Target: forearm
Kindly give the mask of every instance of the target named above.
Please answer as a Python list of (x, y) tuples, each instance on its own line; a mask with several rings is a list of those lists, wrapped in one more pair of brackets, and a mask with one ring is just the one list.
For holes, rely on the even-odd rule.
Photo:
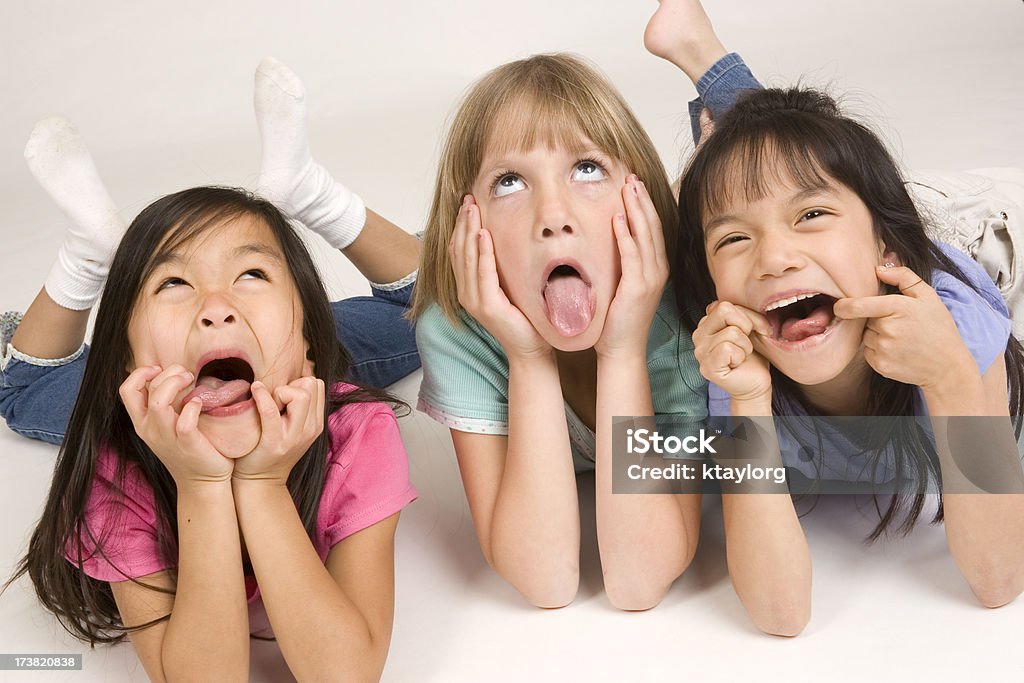
[[(1024, 590), (1024, 479), (1010, 419), (1005, 409), (995, 411), (986, 402), (983, 380), (974, 374), (946, 385), (925, 389), (924, 394), (932, 419), (943, 485), (944, 526), (951, 555), (979, 600), (988, 607), (998, 607), (1011, 601)], [(985, 416), (994, 412), (1002, 412), (997, 416)], [(1006, 403), (998, 401), (1000, 409)]]
[(633, 358), (598, 360), (596, 498), (597, 535), (606, 590), (612, 603), (623, 609), (647, 609), (656, 605), (688, 565), (696, 548), (699, 523), (699, 500), (695, 496), (646, 494), (613, 494), (613, 484), (612, 419), (617, 416), (654, 416), (645, 355), (641, 348)]
[(249, 623), (242, 568), (240, 538), (230, 482), (215, 482), (193, 488), (179, 487), (177, 509), (179, 537), (178, 577), (172, 612), (163, 640), (161, 652), (162, 667), (167, 680), (247, 680), (249, 661)]
[[(763, 631), (776, 635), (795, 636), (803, 629), (810, 617), (812, 572), (809, 549), (790, 495), (782, 493), (731, 492), (723, 488), (722, 501), (729, 572), (738, 596), (757, 626)], [(758, 465), (783, 466), (771, 413), (770, 396), (761, 400), (749, 402), (732, 400), (733, 416), (751, 418), (747, 436), (756, 432), (756, 439), (747, 439), (744, 444), (755, 443), (765, 452), (756, 454)]]
[(284, 486), (265, 482), (235, 480), (234, 488), (239, 521), (270, 623), (289, 668), (298, 680), (377, 680), (382, 672), (390, 640), (390, 632), (374, 632), (369, 622), (331, 575), (319, 557), (302, 524), (290, 494)]
[(497, 572), (519, 590), (534, 604), (551, 607), (562, 606), (572, 600), (578, 586), (580, 534), (578, 499), (564, 406), (556, 363), (552, 355), (540, 359), (522, 360), (510, 359), (508, 451), (491, 521), (489, 559)]

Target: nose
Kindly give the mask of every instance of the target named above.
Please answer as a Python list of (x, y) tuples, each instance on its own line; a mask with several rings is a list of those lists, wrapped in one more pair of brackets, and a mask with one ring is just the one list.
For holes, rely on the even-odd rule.
[(553, 185), (539, 188), (535, 195), (537, 203), (536, 212), (537, 234), (546, 239), (561, 235), (574, 235), (577, 229), (571, 200), (567, 189)]
[(214, 328), (234, 325), (238, 319), (237, 310), (228, 298), (222, 294), (210, 294), (204, 300), (201, 306), (198, 317), (198, 323), (201, 328)]
[(797, 242), (800, 237), (784, 229), (768, 230), (761, 235), (758, 246), (757, 259), (758, 275), (759, 279), (782, 276), (788, 272), (798, 270), (805, 265), (805, 260)]

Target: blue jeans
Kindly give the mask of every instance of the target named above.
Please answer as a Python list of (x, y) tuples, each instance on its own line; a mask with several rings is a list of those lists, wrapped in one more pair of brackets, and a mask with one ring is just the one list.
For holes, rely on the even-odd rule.
[[(355, 297), (332, 303), (338, 338), (349, 353), (352, 364), (349, 378), (359, 383), (382, 387), (392, 383), (416, 370), (420, 364), (413, 323), (403, 317), (409, 303), (415, 282), (393, 290), (372, 288), (372, 296)], [(79, 390), (89, 352), (87, 344), (76, 354), (62, 361), (34, 361), (21, 354), (14, 354), (0, 374), (0, 413), (12, 431), (27, 437), (55, 444), (62, 442)], [(0, 342), (0, 353), (6, 352), (6, 339)]]
[(700, 113), (705, 107), (709, 109), (713, 120), (717, 120), (729, 110), (743, 93), (750, 90), (758, 90), (763, 88), (762, 84), (755, 78), (738, 53), (729, 53), (716, 62), (698, 81), (696, 87), (699, 97), (689, 102), (689, 112), (694, 143), (699, 143), (701, 132), (699, 122)]

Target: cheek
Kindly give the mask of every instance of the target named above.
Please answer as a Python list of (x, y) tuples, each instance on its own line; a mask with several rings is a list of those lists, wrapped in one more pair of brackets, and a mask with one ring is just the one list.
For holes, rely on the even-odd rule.
[(718, 259), (709, 259), (708, 264), (709, 273), (718, 299), (738, 303), (743, 302), (741, 294), (744, 290), (749, 274), (739, 264)]

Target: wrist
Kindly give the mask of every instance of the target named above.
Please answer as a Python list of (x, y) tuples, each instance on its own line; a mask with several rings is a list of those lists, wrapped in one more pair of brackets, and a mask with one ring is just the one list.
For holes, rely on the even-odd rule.
[(287, 474), (283, 475), (284, 476), (265, 473), (257, 474), (235, 473), (230, 480), (231, 489), (235, 491), (246, 490), (264, 490), (283, 489), (287, 490)]
[(638, 362), (646, 366), (647, 359), (646, 354), (646, 348), (647, 344), (646, 339), (619, 346), (595, 346), (595, 352), (598, 358), (599, 365), (602, 363), (621, 363), (634, 364)]
[(952, 362), (947, 365), (947, 370), (932, 383), (919, 385), (930, 413), (934, 415), (968, 415), (985, 405), (985, 392), (983, 382), (972, 355), (963, 362)]
[(222, 479), (185, 479), (175, 482), (179, 501), (186, 498), (203, 501), (213, 501), (233, 495), (232, 485), (230, 477)]
[(772, 415), (772, 393), (770, 388), (764, 391), (749, 395), (737, 396), (732, 396), (730, 404), (732, 416), (748, 416), (752, 417)]
[(550, 347), (529, 352), (515, 351), (507, 354), (510, 370), (514, 368), (523, 369), (540, 369), (555, 368), (557, 371), (557, 362), (554, 349)]

